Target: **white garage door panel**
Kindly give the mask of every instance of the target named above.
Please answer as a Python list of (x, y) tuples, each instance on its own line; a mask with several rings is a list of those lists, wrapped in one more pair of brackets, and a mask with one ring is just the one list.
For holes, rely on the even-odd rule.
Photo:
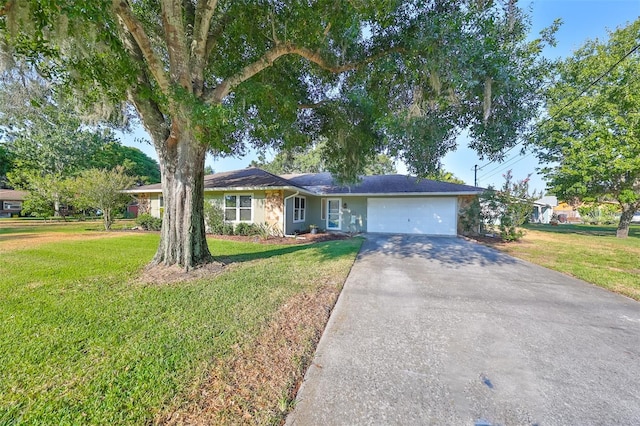
[(438, 197), (428, 198), (368, 198), (367, 203), (367, 232), (401, 233), (439, 235), (456, 235), (456, 209), (457, 201), (455, 197)]

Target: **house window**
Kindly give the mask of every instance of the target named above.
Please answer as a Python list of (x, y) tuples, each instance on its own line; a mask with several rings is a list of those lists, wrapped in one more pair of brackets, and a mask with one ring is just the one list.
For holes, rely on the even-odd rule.
[(164, 204), (163, 195), (160, 195), (159, 198), (159, 207), (164, 207)]
[(18, 201), (4, 201), (3, 204), (3, 210), (21, 210), (22, 208), (22, 202)]
[(321, 199), (321, 220), (326, 220), (326, 214), (327, 200), (325, 199)]
[(306, 198), (297, 196), (293, 198), (294, 202), (293, 217), (293, 223), (300, 222), (304, 222), (306, 217)]
[(252, 222), (253, 218), (252, 201), (252, 195), (226, 194), (224, 200), (225, 220), (233, 222)]

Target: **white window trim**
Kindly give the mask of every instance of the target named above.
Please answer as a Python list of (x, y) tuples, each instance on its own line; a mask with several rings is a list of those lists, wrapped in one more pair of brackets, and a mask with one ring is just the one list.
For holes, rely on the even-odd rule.
[[(255, 198), (253, 193), (245, 193), (239, 192), (241, 193), (224, 193), (222, 202), (223, 210), (225, 217), (224, 221), (236, 224), (239, 223), (254, 223), (254, 217), (255, 207), (254, 202)], [(226, 196), (234, 196), (238, 197), (243, 196), (251, 196), (251, 208), (250, 206), (251, 214), (251, 219), (247, 221), (248, 220), (240, 220), (240, 207), (239, 198), (237, 199), (236, 208), (235, 206), (236, 212), (236, 220), (230, 221), (226, 220), (226, 212), (227, 208), (226, 203)]]
[[(3, 201), (3, 210), (21, 210), (22, 208), (22, 202), (20, 201)], [(9, 207), (6, 206), (9, 204)], [(18, 206), (15, 205), (17, 204)]]
[[(297, 195), (299, 196), (293, 196), (292, 201), (293, 205), (292, 209), (293, 215), (293, 223), (302, 223), (306, 222), (306, 216), (307, 202), (306, 197)], [(296, 198), (300, 200), (304, 200), (304, 208), (296, 208), (295, 205)], [(296, 220), (295, 217), (296, 210), (303, 213), (301, 220), (299, 214), (299, 219)]]
[[(342, 228), (342, 199), (340, 198), (327, 198), (326, 220), (326, 229), (329, 230), (341, 230)], [(330, 228), (329, 225), (329, 201), (337, 201), (338, 203), (339, 218), (338, 219), (338, 227), (336, 228)]]
[(327, 203), (327, 199), (325, 198), (321, 198), (320, 213), (320, 220), (325, 221), (326, 221), (326, 215)]

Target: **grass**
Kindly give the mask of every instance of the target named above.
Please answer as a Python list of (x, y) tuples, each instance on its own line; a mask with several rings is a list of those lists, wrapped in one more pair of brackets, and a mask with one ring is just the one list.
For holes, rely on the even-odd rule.
[[(14, 219), (2, 218), (0, 221), (0, 238), (4, 235), (14, 235), (28, 233), (35, 233), (39, 234), (46, 233), (61, 233), (72, 234), (87, 231), (99, 231), (104, 230), (103, 219), (93, 219), (80, 221), (76, 219), (44, 221), (40, 219), (24, 218)], [(112, 227), (113, 230), (117, 230), (128, 229), (135, 225), (135, 221), (128, 219), (116, 220)]]
[(278, 246), (210, 240), (210, 249), (229, 264), (224, 272), (214, 278), (171, 285), (144, 285), (131, 280), (151, 258), (158, 242), (158, 234), (123, 234), (119, 237), (61, 241), (3, 252), (0, 267), (0, 410), (0, 424), (144, 424), (153, 422), (156, 417), (188, 402), (189, 394), (202, 383), (211, 365), (230, 356), (236, 347), (252, 340), (283, 303), (298, 294), (312, 291), (321, 282), (332, 280), (344, 281), (361, 243), (357, 240), (337, 241), (301, 246)]
[(567, 274), (640, 301), (640, 226), (634, 225), (630, 228), (629, 237), (625, 239), (615, 238), (616, 226), (566, 225), (555, 226), (535, 224), (527, 225), (527, 233), (521, 242), (499, 245), (500, 249), (514, 256)]

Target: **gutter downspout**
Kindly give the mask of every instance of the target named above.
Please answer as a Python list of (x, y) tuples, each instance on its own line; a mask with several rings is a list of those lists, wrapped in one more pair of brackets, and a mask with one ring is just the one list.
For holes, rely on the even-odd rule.
[(295, 237), (295, 235), (287, 235), (286, 232), (286, 227), (287, 209), (286, 204), (287, 200), (292, 198), (300, 194), (300, 193), (301, 192), (297, 191), (295, 193), (291, 195), (284, 198), (284, 204), (283, 208), (284, 212), (283, 223), (283, 233), (285, 237)]

